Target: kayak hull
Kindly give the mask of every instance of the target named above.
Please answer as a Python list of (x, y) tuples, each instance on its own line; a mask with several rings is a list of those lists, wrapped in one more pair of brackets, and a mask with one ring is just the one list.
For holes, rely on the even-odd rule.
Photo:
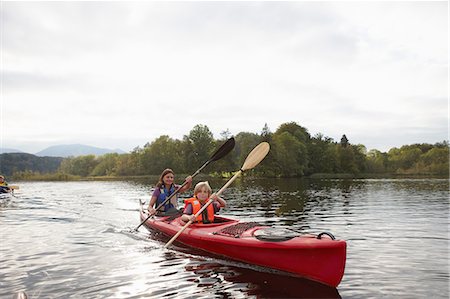
[[(285, 239), (261, 238), (257, 237), (259, 233), (271, 228), (256, 223), (240, 221), (219, 216), (215, 218), (220, 222), (206, 225), (191, 224), (186, 230), (177, 237), (176, 242), (198, 249), (234, 260), (282, 271), (319, 282), (332, 287), (337, 287), (343, 277), (346, 259), (346, 242), (342, 240), (334, 240), (327, 236), (318, 239), (316, 235), (307, 235), (297, 236)], [(145, 222), (145, 227), (161, 232), (169, 237), (175, 235), (185, 224), (177, 217), (169, 217), (152, 217)], [(142, 221), (146, 219), (148, 215), (141, 205), (141, 217)]]

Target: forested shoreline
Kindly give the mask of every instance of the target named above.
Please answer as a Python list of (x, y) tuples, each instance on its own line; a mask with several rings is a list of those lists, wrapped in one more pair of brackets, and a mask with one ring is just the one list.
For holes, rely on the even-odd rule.
[[(226, 176), (239, 169), (250, 151), (260, 142), (267, 141), (272, 146), (269, 154), (258, 167), (251, 171), (251, 176), (270, 177), (334, 176), (351, 175), (436, 175), (449, 177), (449, 141), (432, 144), (414, 144), (390, 149), (387, 153), (375, 149), (368, 151), (363, 144), (351, 144), (344, 133), (340, 141), (336, 141), (319, 133), (313, 136), (309, 134), (307, 129), (294, 122), (283, 123), (273, 134), (266, 124), (260, 134), (245, 132), (241, 132), (234, 136), (236, 143), (234, 150), (222, 159), (211, 164), (201, 173), (214, 176)], [(31, 180), (35, 179), (64, 180), (91, 178), (137, 177), (160, 174), (163, 169), (172, 168), (178, 173), (188, 174), (194, 172), (210, 158), (211, 154), (232, 135), (227, 131), (222, 132), (220, 139), (214, 139), (213, 134), (206, 125), (197, 125), (180, 140), (163, 135), (141, 147), (136, 147), (131, 153), (121, 154), (107, 154), (100, 156), (89, 155), (65, 158), (33, 157), (47, 159), (37, 162), (27, 155), (26, 161), (14, 154), (0, 154), (0, 172), (9, 176), (15, 180)]]

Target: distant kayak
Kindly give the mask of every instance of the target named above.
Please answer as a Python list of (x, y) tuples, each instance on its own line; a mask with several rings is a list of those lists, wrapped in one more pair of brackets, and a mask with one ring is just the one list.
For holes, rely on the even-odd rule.
[(9, 187), (7, 186), (6, 186), (0, 186), (0, 194), (9, 193), (13, 190)]
[(3, 193), (7, 193), (14, 192), (14, 190), (18, 190), (19, 188), (19, 186), (15, 185), (9, 185), (7, 186), (0, 186), (0, 194)]
[[(184, 230), (175, 241), (182, 244), (230, 259), (286, 272), (325, 284), (336, 288), (344, 275), (346, 259), (346, 242), (342, 240), (335, 240), (331, 234), (327, 233), (316, 235), (296, 235), (285, 233), (280, 233), (276, 229), (253, 222), (243, 222), (217, 215), (213, 224), (192, 224)], [(146, 227), (163, 233), (169, 237), (173, 236), (185, 225), (180, 219), (180, 215), (172, 216), (157, 216), (149, 218), (145, 223)], [(149, 216), (141, 201), (140, 216), (142, 222)]]

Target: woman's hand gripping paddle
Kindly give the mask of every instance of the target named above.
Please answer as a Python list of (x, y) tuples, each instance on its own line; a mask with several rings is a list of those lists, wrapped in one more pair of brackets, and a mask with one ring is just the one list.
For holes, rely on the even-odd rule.
[[(241, 169), (237, 172), (234, 175), (215, 195), (219, 196), (241, 173), (245, 171), (253, 168), (261, 162), (269, 152), (270, 146), (267, 142), (262, 142), (257, 146), (253, 149), (247, 157)], [(191, 220), (185, 224), (176, 235), (175, 235), (165, 244), (165, 248), (169, 247), (175, 240), (192, 222)], [(198, 217), (207, 207), (207, 206), (213, 202), (213, 194), (205, 205), (194, 215), (194, 219)]]
[[(192, 173), (192, 178), (199, 174), (207, 165), (214, 161), (216, 161), (222, 158), (226, 155), (233, 149), (235, 145), (235, 141), (233, 137), (232, 137), (226, 141), (211, 157), (208, 161), (206, 161), (193, 175)], [(186, 181), (178, 188), (158, 206), (155, 209), (155, 213), (162, 207), (172, 198), (188, 183)], [(150, 217), (154, 215), (155, 214), (150, 214), (144, 221), (140, 223), (140, 225), (135, 228), (136, 232)]]

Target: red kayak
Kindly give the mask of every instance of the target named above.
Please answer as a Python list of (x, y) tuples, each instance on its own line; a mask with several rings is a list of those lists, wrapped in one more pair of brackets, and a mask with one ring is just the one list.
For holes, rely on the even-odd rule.
[[(332, 287), (337, 287), (343, 277), (346, 259), (346, 242), (342, 240), (335, 240), (331, 234), (327, 233), (317, 235), (295, 235), (285, 233), (281, 234), (276, 229), (253, 222), (244, 222), (215, 215), (215, 221), (211, 224), (192, 224), (179, 235), (176, 242), (198, 249), (234, 260), (278, 270), (316, 281)], [(145, 223), (146, 227), (163, 233), (169, 237), (174, 236), (184, 225), (178, 214), (173, 216), (151, 217)], [(140, 217), (143, 222), (149, 215), (141, 202)]]

